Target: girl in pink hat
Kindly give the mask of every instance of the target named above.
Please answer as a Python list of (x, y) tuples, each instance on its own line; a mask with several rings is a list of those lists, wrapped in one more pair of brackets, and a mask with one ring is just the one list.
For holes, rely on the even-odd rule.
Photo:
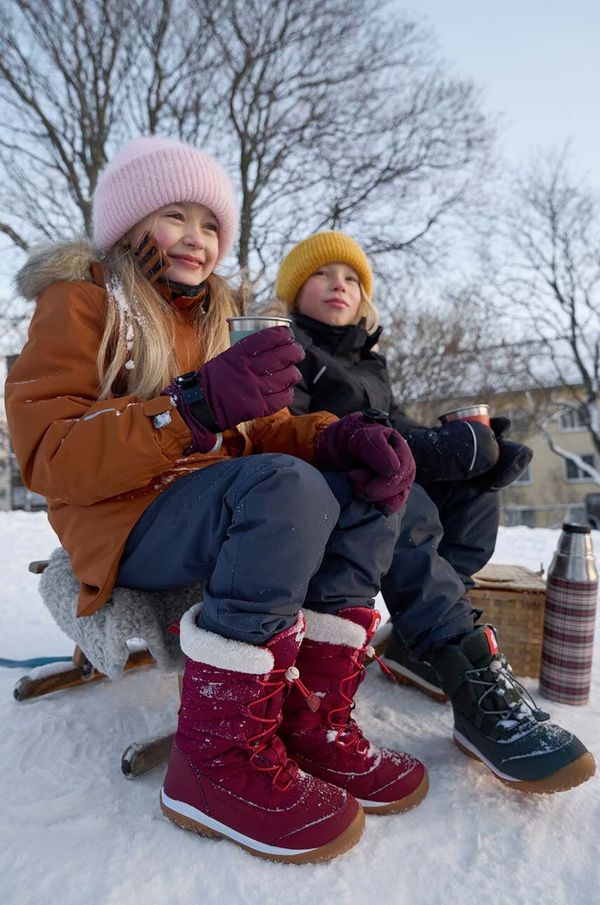
[[(47, 248), (33, 254), (19, 276), (20, 292), (37, 302), (26, 346), (11, 371), (5, 392), (12, 440), (26, 485), (47, 498), (49, 517), (80, 583), (78, 616), (91, 615), (106, 603), (115, 585), (159, 591), (204, 582), (203, 598), (181, 620), (180, 639), (186, 662), (178, 729), (161, 795), (161, 808), (173, 822), (202, 834), (225, 836), (258, 856), (284, 861), (315, 861), (332, 857), (355, 845), (362, 831), (365, 812), (399, 812), (420, 802), (428, 788), (425, 769), (414, 757), (368, 745), (351, 719), (352, 696), (362, 674), (366, 647), (376, 622), (372, 602), (391, 559), (399, 527), (398, 511), (412, 482), (414, 466), (406, 444), (395, 431), (356, 414), (342, 420), (322, 412), (294, 418), (288, 413), (303, 354), (287, 327), (274, 327), (249, 336), (230, 347), (226, 319), (238, 313), (234, 293), (215, 269), (231, 248), (236, 228), (235, 198), (229, 179), (215, 159), (190, 146), (159, 137), (145, 137), (126, 144), (102, 173), (94, 196), (94, 242)], [(332, 727), (341, 745), (331, 746), (331, 782), (303, 771), (288, 757), (280, 727), (311, 724), (322, 700), (302, 683), (295, 665), (308, 620), (313, 637), (329, 638), (333, 681), (327, 708), (335, 711)], [(349, 777), (340, 769), (339, 751), (361, 753), (362, 772)]]

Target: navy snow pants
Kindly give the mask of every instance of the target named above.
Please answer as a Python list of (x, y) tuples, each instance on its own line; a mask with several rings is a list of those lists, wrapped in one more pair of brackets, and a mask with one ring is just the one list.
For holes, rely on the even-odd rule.
[(285, 454), (259, 454), (214, 464), (178, 480), (153, 501), (137, 522), (126, 543), (117, 578), (117, 585), (138, 589), (155, 590), (173, 588), (202, 580), (206, 581), (199, 626), (223, 636), (255, 644), (264, 644), (276, 633), (292, 625), (301, 606), (331, 614), (350, 606), (371, 606), (380, 586), (381, 575), (389, 570), (399, 529), (399, 514), (385, 516), (375, 507), (353, 499), (347, 479), (341, 472), (322, 472), (301, 460)]
[(499, 494), (479, 490), (466, 483), (451, 484), (440, 482), (424, 488), (415, 483), (409, 495), (390, 569), (382, 580), (381, 590), (395, 630), (416, 658), (424, 658), (431, 649), (458, 635), (471, 631), (477, 615), (465, 597), (465, 590), (472, 585), (471, 576), (486, 564), (494, 551), (499, 523)]

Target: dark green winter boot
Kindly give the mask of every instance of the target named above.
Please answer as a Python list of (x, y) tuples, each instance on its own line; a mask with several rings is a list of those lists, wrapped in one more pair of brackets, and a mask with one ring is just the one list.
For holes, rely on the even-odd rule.
[(428, 662), (415, 659), (396, 631), (392, 630), (388, 638), (383, 654), (383, 662), (389, 669), (398, 682), (410, 685), (420, 690), (429, 696), (441, 702), (445, 702), (449, 699), (440, 686), (439, 680), (431, 666)]
[(564, 791), (583, 783), (595, 773), (594, 757), (573, 734), (549, 722), (549, 715), (538, 708), (529, 694), (515, 678), (506, 659), (501, 653), (492, 625), (478, 626), (458, 642), (445, 645), (437, 650), (431, 659), (442, 686), (451, 700), (454, 712), (454, 740), (464, 753), (481, 761), (502, 781), (521, 791), (541, 793)]

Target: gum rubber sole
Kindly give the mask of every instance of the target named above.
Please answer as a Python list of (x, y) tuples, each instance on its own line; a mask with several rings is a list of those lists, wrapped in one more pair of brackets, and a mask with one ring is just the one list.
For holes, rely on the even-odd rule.
[(383, 815), (408, 811), (419, 805), (428, 793), (429, 787), (429, 780), (427, 772), (425, 771), (422, 781), (416, 789), (409, 795), (397, 801), (378, 807), (369, 805), (368, 801), (363, 799), (358, 799), (365, 813), (368, 814)]
[(225, 838), (252, 854), (265, 860), (289, 863), (316, 863), (330, 860), (344, 853), (350, 849), (359, 841), (364, 829), (365, 820), (364, 811), (360, 807), (353, 821), (340, 836), (325, 845), (318, 848), (290, 855), (262, 851), (223, 833), (219, 833), (196, 820), (173, 809), (164, 803), (161, 796), (160, 804), (163, 814), (173, 823), (182, 828), (203, 836), (215, 838)]
[(552, 774), (539, 780), (512, 780), (503, 775), (499, 775), (488, 762), (467, 747), (455, 736), (454, 741), (457, 746), (463, 753), (487, 767), (495, 778), (504, 784), (518, 791), (535, 794), (551, 794), (569, 790), (589, 780), (596, 773), (596, 765), (593, 755), (588, 751), (579, 758), (556, 771)]

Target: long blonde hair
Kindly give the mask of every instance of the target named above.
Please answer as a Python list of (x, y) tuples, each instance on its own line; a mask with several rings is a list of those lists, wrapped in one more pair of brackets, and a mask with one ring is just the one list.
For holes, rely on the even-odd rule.
[[(126, 236), (122, 241), (107, 253), (103, 261), (107, 291), (107, 317), (97, 359), (100, 381), (100, 398), (126, 393), (145, 399), (157, 396), (179, 371), (174, 349), (176, 311), (154, 288), (138, 266)], [(203, 360), (208, 361), (229, 347), (229, 333), (226, 318), (239, 314), (236, 297), (224, 278), (212, 272), (207, 279), (209, 298), (207, 307), (198, 304), (196, 316), (196, 330)]]

